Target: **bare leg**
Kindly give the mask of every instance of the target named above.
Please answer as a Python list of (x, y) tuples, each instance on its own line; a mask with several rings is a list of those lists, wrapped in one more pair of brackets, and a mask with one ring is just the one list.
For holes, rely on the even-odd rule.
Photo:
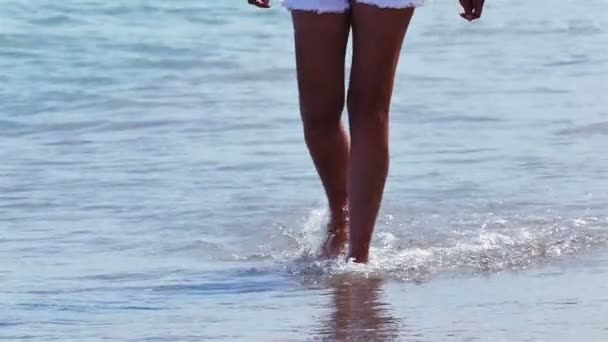
[(348, 106), (351, 135), (351, 150), (348, 175), (348, 188), (350, 212), (350, 251), (349, 256), (357, 262), (367, 263), (370, 243), (381, 202), (389, 166), (389, 111), (395, 74), (404, 37), (414, 11), (414, 8), (400, 9), (385, 9), (365, 4), (355, 3), (352, 8), (353, 48), (353, 57), (348, 99)]
[(333, 258), (342, 252), (347, 241), (347, 167), (349, 151), (349, 142), (341, 120), (345, 99), (344, 81), (345, 55), (350, 27), (349, 13), (340, 14), (336, 13), (320, 14), (302, 11), (293, 11), (298, 84), (300, 99), (300, 109), (306, 143), (327, 195), (331, 214), (331, 221), (329, 225), (329, 235), (324, 245), (324, 256)]

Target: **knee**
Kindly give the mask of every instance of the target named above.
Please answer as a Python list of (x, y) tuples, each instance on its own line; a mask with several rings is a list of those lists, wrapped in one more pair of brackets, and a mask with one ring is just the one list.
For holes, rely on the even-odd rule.
[(333, 135), (341, 126), (341, 115), (344, 109), (344, 96), (326, 100), (313, 105), (305, 106), (301, 106), (301, 114), (305, 136), (307, 139), (322, 138)]
[(389, 104), (382, 96), (372, 89), (355, 88), (349, 88), (347, 99), (347, 108), (349, 116), (349, 120), (351, 128), (364, 127), (367, 129), (384, 129), (388, 127), (389, 117)]

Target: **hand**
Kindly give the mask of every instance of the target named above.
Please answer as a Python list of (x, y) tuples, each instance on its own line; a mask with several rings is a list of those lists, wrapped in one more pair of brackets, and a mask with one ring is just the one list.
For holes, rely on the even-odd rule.
[(460, 0), (460, 3), (464, 10), (464, 12), (459, 15), (470, 22), (481, 17), (485, 0)]
[(248, 3), (257, 7), (262, 8), (270, 8), (270, 0), (248, 0)]

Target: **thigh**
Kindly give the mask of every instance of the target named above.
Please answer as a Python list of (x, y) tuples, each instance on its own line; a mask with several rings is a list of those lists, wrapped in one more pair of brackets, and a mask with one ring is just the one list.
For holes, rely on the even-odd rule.
[(350, 19), (348, 13), (318, 13), (309, 11), (292, 10), (294, 30), (297, 73), (301, 111), (305, 122), (321, 120), (327, 120), (327, 115), (338, 115), (338, 121), (340, 113), (334, 113), (337, 111), (341, 112), (344, 105), (345, 61), (345, 55), (350, 29)]
[(382, 8), (372, 5), (356, 3), (352, 6), (351, 21), (353, 36), (353, 56), (349, 92), (349, 104), (353, 103), (358, 109), (371, 114), (380, 111), (388, 113), (392, 93), (395, 74), (403, 41), (412, 16), (414, 12), (414, 8), (397, 9), (393, 8)]

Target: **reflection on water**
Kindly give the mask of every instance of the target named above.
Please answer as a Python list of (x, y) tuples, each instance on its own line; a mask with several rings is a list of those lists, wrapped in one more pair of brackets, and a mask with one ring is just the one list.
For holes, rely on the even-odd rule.
[(399, 321), (391, 315), (391, 306), (382, 300), (383, 288), (383, 283), (381, 279), (345, 276), (332, 279), (330, 285), (333, 307), (330, 303), (330, 313), (326, 316), (322, 316), (318, 333), (323, 341), (392, 341), (397, 338), (399, 330)]

